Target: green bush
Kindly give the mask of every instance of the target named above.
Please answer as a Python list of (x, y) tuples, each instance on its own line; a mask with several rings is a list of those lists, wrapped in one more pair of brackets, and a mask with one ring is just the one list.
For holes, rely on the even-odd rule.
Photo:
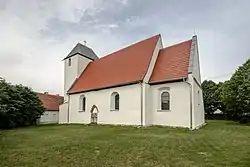
[(225, 111), (227, 115), (230, 115), (234, 117), (239, 120), (242, 116), (249, 115), (250, 113), (250, 59), (249, 59), (241, 66), (240, 66), (232, 76), (229, 81), (226, 81), (223, 86), (222, 93), (222, 100), (226, 107), (225, 106)]
[(202, 84), (204, 104), (205, 111), (207, 116), (212, 116), (215, 110), (219, 109), (222, 110), (227, 119), (231, 119), (235, 121), (239, 121), (240, 123), (244, 123), (249, 121), (249, 117), (245, 117), (250, 115), (250, 58), (245, 63), (238, 68), (229, 80), (222, 83), (217, 84), (210, 80), (210, 81), (205, 80)]
[(250, 117), (248, 116), (244, 116), (240, 118), (239, 123), (244, 124), (246, 124), (250, 122)]
[(12, 84), (6, 82), (5, 80), (1, 79), (0, 82), (0, 128), (2, 129), (18, 127), (24, 126), (35, 125), (40, 117), (44, 112), (45, 110), (42, 104), (42, 103), (36, 93), (31, 90), (30, 88), (20, 85), (10, 85)]

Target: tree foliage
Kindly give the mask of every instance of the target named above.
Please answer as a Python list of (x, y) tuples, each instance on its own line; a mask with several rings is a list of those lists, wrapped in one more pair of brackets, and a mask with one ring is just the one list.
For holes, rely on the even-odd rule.
[(226, 112), (231, 115), (237, 117), (241, 117), (241, 116), (250, 114), (250, 59), (249, 59), (241, 66), (240, 66), (232, 76), (230, 80), (226, 82), (223, 86), (222, 93), (222, 99), (226, 107), (225, 108)]
[(218, 85), (214, 82), (211, 80), (205, 80), (201, 85), (203, 91), (203, 95), (204, 103), (205, 113), (208, 115), (212, 115), (214, 112), (215, 111), (219, 108), (219, 101), (217, 93)]
[(217, 84), (210, 80), (210, 81), (205, 80), (202, 84), (204, 102), (205, 110), (207, 114), (212, 114), (216, 109), (220, 109), (221, 110), (228, 116), (237, 120), (242, 117), (245, 116), (250, 116), (250, 59), (248, 59), (243, 65), (239, 67), (229, 80), (224, 82), (225, 83), (219, 83)]
[(33, 125), (37, 123), (37, 121), (44, 112), (45, 110), (38, 96), (30, 88), (20, 85), (10, 85), (12, 84), (6, 82), (5, 80), (1, 79), (0, 82), (0, 128), (11, 128), (16, 127)]

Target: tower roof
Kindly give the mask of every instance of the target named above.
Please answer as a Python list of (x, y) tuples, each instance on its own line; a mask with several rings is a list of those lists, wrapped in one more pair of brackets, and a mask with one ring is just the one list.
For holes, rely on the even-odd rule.
[(81, 54), (80, 55), (88, 58), (92, 60), (95, 60), (99, 58), (97, 56), (92, 49), (80, 43), (78, 43), (72, 50), (63, 60), (64, 60), (77, 54)]

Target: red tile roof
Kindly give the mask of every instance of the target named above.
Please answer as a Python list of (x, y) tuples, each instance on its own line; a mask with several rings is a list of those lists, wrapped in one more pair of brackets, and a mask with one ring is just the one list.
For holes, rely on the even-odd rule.
[(84, 91), (97, 89), (120, 85), (133, 82), (142, 81), (147, 71), (152, 56), (157, 43), (160, 38), (160, 35), (157, 35), (132, 45), (101, 58), (90, 63), (73, 85), (69, 92), (70, 93), (75, 93)]
[(171, 46), (167, 47), (161, 50), (159, 54), (152, 74), (149, 83), (154, 83), (166, 81), (171, 81), (180, 79), (185, 78), (188, 76), (188, 68), (189, 64), (190, 52), (192, 40), (190, 40)]
[(59, 105), (63, 103), (63, 97), (58, 95), (53, 95), (45, 93), (37, 93), (38, 96), (42, 102), (44, 107), (46, 108), (46, 111), (59, 111)]

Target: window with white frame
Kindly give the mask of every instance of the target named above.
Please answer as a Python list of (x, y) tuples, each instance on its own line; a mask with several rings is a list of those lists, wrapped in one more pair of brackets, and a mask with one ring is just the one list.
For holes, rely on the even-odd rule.
[(119, 110), (119, 100), (120, 102), (119, 98), (119, 94), (117, 92), (113, 92), (111, 95), (110, 110), (112, 111)]
[(161, 110), (170, 110), (170, 96), (169, 92), (165, 91), (161, 93)]
[(170, 111), (170, 98), (171, 100), (170, 93), (171, 95), (170, 91), (170, 87), (160, 87), (162, 88), (158, 88), (158, 95), (157, 104), (158, 102), (157, 107), (157, 111), (161, 112), (162, 111)]
[(79, 111), (85, 111), (86, 109), (86, 97), (83, 95), (81, 95), (79, 101)]

